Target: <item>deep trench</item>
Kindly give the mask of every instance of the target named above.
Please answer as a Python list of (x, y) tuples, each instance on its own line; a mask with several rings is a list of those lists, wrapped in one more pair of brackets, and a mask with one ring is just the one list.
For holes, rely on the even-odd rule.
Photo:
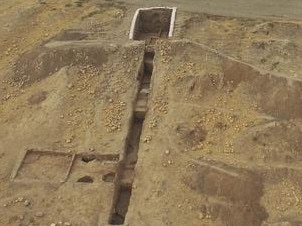
[(138, 77), (139, 86), (137, 94), (136, 101), (134, 106), (133, 117), (131, 125), (129, 130), (125, 153), (124, 158), (121, 162), (119, 169), (119, 176), (116, 185), (113, 205), (111, 215), (108, 222), (112, 225), (120, 225), (124, 224), (124, 223), (131, 197), (133, 181), (134, 171), (138, 158), (139, 144), (144, 121), (147, 110), (148, 99), (150, 87), (152, 72), (153, 74), (153, 63), (155, 52), (153, 51), (145, 50), (144, 58), (142, 67), (144, 69), (140, 71)]

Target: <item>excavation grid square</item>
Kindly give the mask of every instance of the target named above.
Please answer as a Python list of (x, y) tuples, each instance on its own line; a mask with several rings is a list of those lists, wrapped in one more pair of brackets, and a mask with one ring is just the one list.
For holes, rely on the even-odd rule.
[(87, 183), (100, 182), (114, 182), (115, 178), (116, 170), (119, 159), (119, 155), (115, 154), (100, 155), (96, 154), (89, 154), (83, 153), (75, 154), (59, 152), (43, 151), (31, 149), (22, 153), (12, 173), (11, 178), (13, 180), (25, 182), (31, 182), (35, 181), (46, 182), (83, 182)]
[(37, 151), (28, 151), (25, 156), (16, 175), (16, 180), (31, 180), (48, 181), (59, 182), (64, 180), (66, 176), (66, 172), (67, 172), (72, 160), (72, 155), (69, 155), (62, 153), (43, 152)]
[(77, 155), (74, 160), (70, 173), (68, 180), (70, 182), (94, 183), (107, 182), (114, 182), (119, 156), (117, 155), (103, 155), (85, 154), (83, 155)]

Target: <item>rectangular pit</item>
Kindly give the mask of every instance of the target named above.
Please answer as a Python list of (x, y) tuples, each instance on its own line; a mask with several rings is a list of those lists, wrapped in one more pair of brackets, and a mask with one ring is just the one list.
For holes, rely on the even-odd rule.
[(30, 182), (52, 182), (54, 183), (69, 182), (73, 183), (78, 182), (88, 183), (99, 182), (114, 182), (117, 166), (119, 159), (119, 155), (115, 154), (100, 155), (98, 154), (90, 154), (82, 153), (76, 154), (60, 152), (44, 151), (32, 149), (23, 151), (11, 175), (11, 180), (15, 181)]
[(116, 204), (112, 214), (111, 217), (110, 222), (109, 220), (110, 225), (123, 225), (125, 221), (126, 213), (127, 215), (128, 208), (130, 201), (131, 196), (132, 188), (127, 186), (121, 186), (118, 192)]
[(68, 178), (68, 182), (77, 183), (97, 183), (108, 182), (113, 183), (115, 180), (117, 167), (119, 156), (111, 154), (106, 155), (84, 154), (76, 155), (72, 166), (70, 170), (70, 174)]
[(23, 155), (21, 160), (14, 171), (11, 178), (16, 180), (29, 181), (57, 182), (61, 182), (66, 180), (67, 171), (72, 161), (72, 154), (61, 153), (57, 152), (42, 151), (36, 150), (31, 149), (26, 151)]
[(129, 35), (129, 39), (138, 40), (147, 40), (151, 41), (157, 38), (163, 38), (172, 37), (173, 32), (176, 13), (176, 7), (153, 7), (151, 8), (141, 8), (136, 11), (132, 22), (130, 31)]

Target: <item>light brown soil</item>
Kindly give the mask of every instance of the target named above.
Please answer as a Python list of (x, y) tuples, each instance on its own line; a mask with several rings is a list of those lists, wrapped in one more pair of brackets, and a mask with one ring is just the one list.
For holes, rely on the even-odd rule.
[(121, 2), (105, 1), (47, 1), (40, 3), (32, 0), (24, 1), (14, 0), (0, 5), (0, 20), (3, 25), (0, 29), (0, 68), (1, 72), (0, 87), (0, 225), (19, 226), (37, 225), (42, 226), (67, 225), (88, 226), (118, 224), (131, 225), (223, 225), (227, 226), (288, 225), (302, 225), (302, 179), (301, 175), (302, 117), (301, 44), (302, 26), (300, 21), (235, 18), (193, 13), (178, 9), (173, 39), (159, 39), (150, 52), (143, 41), (128, 41), (128, 33), (133, 14), (138, 7)]

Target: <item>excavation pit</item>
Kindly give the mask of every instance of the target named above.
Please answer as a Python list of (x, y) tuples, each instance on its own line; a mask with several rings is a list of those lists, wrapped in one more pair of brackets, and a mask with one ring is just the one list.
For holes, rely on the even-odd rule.
[(12, 174), (11, 178), (15, 180), (28, 181), (56, 182), (65, 181), (69, 165), (71, 164), (72, 160), (72, 155), (63, 153), (56, 152), (42, 151), (32, 149), (24, 152), (21, 157), (20, 162), (16, 165), (15, 169)]
[(121, 186), (119, 192), (118, 191), (117, 203), (112, 214), (110, 221), (110, 225), (123, 225), (125, 220), (125, 217), (127, 213), (131, 195), (131, 188), (130, 188), (126, 186)]
[(76, 181), (78, 182), (85, 183), (93, 183), (93, 181), (94, 181), (92, 177), (88, 176), (84, 176), (80, 178)]
[(83, 155), (85, 156), (81, 156), (83, 157), (81, 158), (83, 162), (89, 163), (90, 162), (94, 160), (95, 160), (96, 156), (95, 158), (95, 155)]
[[(15, 181), (30, 182), (34, 181), (47, 182), (85, 182), (89, 183), (96, 182), (112, 182), (115, 177), (115, 173), (120, 155), (114, 154), (107, 154), (103, 155), (91, 154), (71, 154), (62, 152), (44, 151), (32, 149), (22, 152), (11, 175), (11, 179)], [(94, 181), (92, 178), (100, 178)]]
[[(94, 178), (91, 183), (113, 182), (114, 179), (119, 157), (118, 155), (110, 154), (106, 155), (88, 154), (82, 154), (76, 156), (74, 160), (73, 164), (70, 170), (70, 175), (68, 179), (69, 182), (85, 182), (86, 175), (89, 175), (89, 177)], [(82, 179), (82, 177), (84, 181), (80, 181), (79, 178)], [(91, 182), (86, 182), (89, 183)]]
[(141, 8), (137, 10), (134, 16), (131, 27), (129, 38), (135, 40), (147, 40), (152, 41), (152, 39), (172, 37), (173, 31), (176, 12), (176, 7), (171, 8), (167, 7), (154, 7), (152, 8)]
[(115, 178), (115, 173), (114, 172), (110, 172), (102, 176), (102, 180), (105, 182), (113, 182)]

